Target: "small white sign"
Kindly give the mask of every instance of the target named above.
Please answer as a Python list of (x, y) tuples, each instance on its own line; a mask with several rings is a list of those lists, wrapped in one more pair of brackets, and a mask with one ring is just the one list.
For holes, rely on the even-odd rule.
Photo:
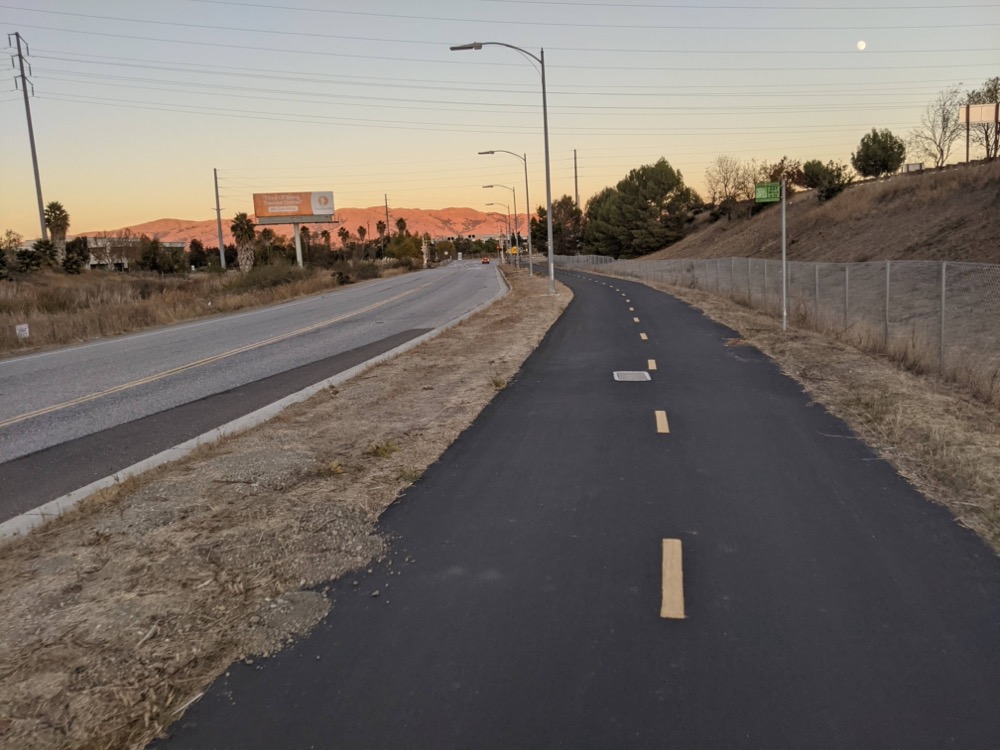
[(29, 337), (29, 324), (19, 324), (15, 326), (15, 330), (17, 337), (22, 339)]

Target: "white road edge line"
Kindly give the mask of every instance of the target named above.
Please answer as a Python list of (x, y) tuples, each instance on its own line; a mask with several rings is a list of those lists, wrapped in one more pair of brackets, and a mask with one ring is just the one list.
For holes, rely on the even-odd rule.
[(95, 481), (85, 486), (8, 520), (0, 524), (0, 547), (12, 542), (45, 523), (66, 513), (88, 497), (101, 490), (160, 466), (179, 460), (203, 445), (215, 443), (223, 438), (247, 431), (271, 419), (290, 406), (305, 400), (328, 387), (340, 385), (376, 365), (389, 360), (434, 338), (479, 312), (491, 306), (510, 292), (511, 287), (497, 266), (496, 272), (501, 284), (496, 295), (468, 312), (443, 325), (349, 369), (191, 439), (120, 470), (114, 474)]

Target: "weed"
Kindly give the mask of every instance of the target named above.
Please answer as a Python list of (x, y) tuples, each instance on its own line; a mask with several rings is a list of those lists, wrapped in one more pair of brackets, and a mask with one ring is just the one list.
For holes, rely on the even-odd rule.
[(334, 461), (321, 466), (317, 472), (317, 475), (324, 478), (328, 478), (345, 474), (347, 470), (343, 465), (336, 461)]
[(415, 469), (407, 469), (400, 472), (398, 476), (398, 480), (406, 483), (407, 484), (414, 484), (422, 475), (422, 471)]
[(507, 379), (503, 376), (498, 373), (494, 373), (489, 379), (492, 386), (496, 391), (499, 391), (506, 387), (508, 383)]
[(398, 446), (390, 441), (382, 441), (378, 442), (372, 443), (366, 451), (367, 455), (378, 458), (387, 458), (391, 456), (399, 450)]

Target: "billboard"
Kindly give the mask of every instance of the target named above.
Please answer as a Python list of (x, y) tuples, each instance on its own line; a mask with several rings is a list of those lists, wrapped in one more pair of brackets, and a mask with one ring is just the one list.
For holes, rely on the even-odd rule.
[(294, 192), (253, 194), (254, 212), (259, 223), (297, 223), (302, 222), (333, 221), (334, 204), (332, 191), (321, 191), (317, 192)]
[(959, 117), (961, 124), (973, 124), (986, 123), (990, 124), (1000, 122), (1000, 105), (993, 103), (989, 104), (979, 104), (960, 106)]

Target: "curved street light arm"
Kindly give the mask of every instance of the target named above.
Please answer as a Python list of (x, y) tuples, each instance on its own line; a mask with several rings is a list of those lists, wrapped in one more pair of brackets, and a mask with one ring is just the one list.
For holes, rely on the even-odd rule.
[(549, 279), (548, 290), (551, 295), (556, 293), (554, 273), (554, 247), (552, 205), (551, 196), (551, 177), (547, 103), (546, 78), (544, 56), (544, 48), (541, 48), (538, 56), (514, 45), (500, 42), (475, 42), (468, 44), (451, 46), (451, 51), (470, 50), (479, 50), (486, 46), (502, 46), (516, 51), (538, 63), (540, 69), (542, 98), (545, 170), (548, 273)]

